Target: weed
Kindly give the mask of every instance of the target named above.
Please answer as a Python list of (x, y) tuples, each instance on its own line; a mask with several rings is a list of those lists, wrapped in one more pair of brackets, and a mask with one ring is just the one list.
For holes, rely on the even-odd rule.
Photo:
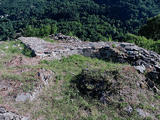
[(112, 47), (115, 48), (117, 46), (114, 44), (112, 44)]
[(160, 120), (160, 114), (156, 115), (156, 118), (159, 120)]
[(4, 102), (2, 96), (0, 96), (0, 104), (4, 104), (2, 103)]
[(46, 37), (42, 38), (42, 39), (48, 42), (54, 43), (55, 41), (55, 40), (48, 37)]

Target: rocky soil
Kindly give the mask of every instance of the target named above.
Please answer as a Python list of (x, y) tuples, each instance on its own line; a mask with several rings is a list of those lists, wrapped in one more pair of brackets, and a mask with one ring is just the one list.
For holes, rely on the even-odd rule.
[[(139, 106), (137, 106), (136, 110), (134, 107), (140, 103), (141, 103), (141, 99), (136, 95), (142, 95), (144, 99), (150, 98), (147, 96), (149, 95), (153, 96), (155, 94), (151, 91), (148, 91), (148, 87), (149, 87), (145, 79), (147, 79), (145, 77), (137, 73), (135, 69), (134, 68), (129, 66), (125, 66), (119, 71), (116, 70), (112, 71), (106, 71), (99, 69), (85, 69), (78, 75), (76, 80), (75, 80), (77, 87), (81, 93), (82, 94), (86, 96), (91, 97), (91, 99), (97, 99), (104, 104), (108, 104), (112, 106), (115, 106), (121, 110), (118, 112), (124, 112), (124, 114), (132, 114), (134, 110), (135, 111), (142, 117), (152, 117), (150, 118), (154, 120), (156, 119), (154, 115), (154, 114), (158, 114), (160, 112), (158, 104), (158, 102), (152, 103), (152, 105), (156, 110), (153, 112), (143, 109)], [(120, 105), (124, 102), (124, 106)]]
[[(76, 86), (82, 95), (91, 97), (93, 99), (98, 99), (101, 103), (119, 106), (120, 105), (120, 109), (119, 114), (124, 110), (129, 115), (135, 111), (142, 117), (146, 117), (151, 116), (151, 119), (157, 119), (154, 114), (158, 115), (160, 109), (156, 100), (152, 105), (157, 110), (153, 112), (146, 111), (139, 107), (134, 108), (134, 104), (138, 104), (142, 102), (137, 95), (143, 95), (146, 100), (148, 97), (148, 95), (153, 96), (156, 94), (160, 94), (159, 88), (160, 78), (160, 55), (152, 51), (147, 50), (130, 43), (110, 42), (86, 42), (82, 41), (77, 38), (64, 35), (60, 34), (48, 36), (57, 42), (51, 43), (46, 41), (42, 39), (34, 37), (22, 37), (18, 38), (27, 48), (31, 50), (34, 55), (35, 56), (30, 58), (22, 55), (11, 56), (11, 59), (8, 58), (7, 60), (1, 61), (4, 57), (8, 57), (6, 54), (4, 49), (10, 50), (9, 49), (8, 45), (2, 49), (0, 53), (0, 96), (0, 120), (32, 120), (30, 113), (23, 113), (23, 116), (19, 114), (20, 109), (16, 110), (17, 103), (18, 104), (31, 102), (37, 100), (39, 95), (45, 91), (42, 89), (50, 88), (50, 82), (54, 80), (56, 76), (54, 72), (46, 68), (41, 66), (41, 62), (56, 60), (60, 60), (73, 55), (80, 55), (93, 58), (97, 58), (104, 61), (111, 61), (117, 63), (122, 63), (129, 64), (132, 66), (126, 65), (122, 67), (120, 71), (115, 70), (111, 71), (103, 71), (103, 72), (98, 69), (85, 69), (78, 75), (72, 74), (76, 79)], [(124, 103), (130, 103), (122, 109), (120, 103), (117, 104), (118, 100)], [(6, 103), (1, 104), (1, 96)], [(150, 104), (150, 100), (147, 100), (146, 104)], [(0, 42), (0, 46), (4, 44), (4, 42)], [(42, 107), (37, 104), (37, 108)], [(67, 73), (63, 70), (63, 74)], [(59, 92), (60, 88), (57, 88)], [(122, 100), (121, 98), (126, 98)]]
[(28, 117), (24, 117), (19, 115), (14, 112), (9, 111), (4, 107), (0, 107), (0, 120), (29, 120), (29, 118)]

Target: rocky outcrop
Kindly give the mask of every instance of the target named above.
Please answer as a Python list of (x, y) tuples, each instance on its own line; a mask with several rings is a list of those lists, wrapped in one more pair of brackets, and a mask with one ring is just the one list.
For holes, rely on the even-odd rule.
[(63, 34), (57, 34), (59, 35), (53, 37), (54, 39), (59, 41), (60, 40), (62, 42), (50, 43), (45, 41), (41, 39), (33, 37), (20, 37), (19, 40), (20, 40), (30, 49), (38, 56), (42, 59), (50, 59), (48, 60), (56, 59), (60, 59), (63, 57), (69, 56), (71, 55), (78, 54), (90, 57), (96, 57), (100, 59), (107, 60), (111, 60), (115, 62), (126, 63), (126, 62), (130, 64), (136, 68), (140, 73), (144, 73), (146, 71), (149, 73), (148, 76), (149, 79), (154, 79), (155, 81), (159, 81), (160, 77), (160, 55), (152, 51), (147, 50), (130, 43), (110, 42), (83, 42), (76, 38), (62, 35)]

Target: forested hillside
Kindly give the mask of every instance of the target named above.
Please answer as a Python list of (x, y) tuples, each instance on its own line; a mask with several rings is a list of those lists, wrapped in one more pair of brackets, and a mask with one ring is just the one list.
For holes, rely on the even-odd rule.
[(54, 33), (61, 32), (70, 35), (74, 35), (84, 40), (96, 41), (103, 40), (103, 41), (110, 40), (112, 37), (116, 39), (116, 38), (120, 39), (124, 33), (128, 32), (133, 33), (137, 33), (139, 27), (143, 25), (147, 18), (157, 15), (160, 12), (159, 1), (157, 0), (100, 0), (43, 0), (4, 0), (0, 2), (0, 40), (6, 40), (11, 38), (15, 38), (17, 33), (21, 33), (25, 36), (45, 36)]

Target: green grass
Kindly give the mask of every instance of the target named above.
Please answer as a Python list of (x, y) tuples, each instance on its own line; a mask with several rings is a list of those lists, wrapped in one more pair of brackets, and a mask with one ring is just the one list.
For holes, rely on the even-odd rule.
[[(54, 74), (53, 79), (49, 84), (50, 85), (48, 88), (44, 88), (44, 90), (38, 98), (34, 102), (26, 103), (20, 103), (16, 104), (16, 108), (21, 109), (24, 113), (25, 108), (25, 113), (28, 112), (32, 113), (33, 120), (35, 120), (40, 117), (44, 117), (45, 120), (101, 120), (105, 120), (109, 119), (118, 120), (142, 120), (135, 111), (131, 116), (124, 115), (120, 115), (121, 111), (120, 111), (113, 105), (109, 105), (101, 104), (98, 100), (89, 98), (80, 94), (79, 90), (77, 89), (72, 81), (75, 80), (75, 76), (79, 75), (83, 69), (98, 69), (102, 70), (109, 71), (119, 70), (127, 64), (121, 64), (102, 61), (104, 60), (94, 59), (78, 55), (71, 56), (67, 58), (64, 58), (60, 60), (46, 61), (48, 60), (42, 60), (39, 65), (35, 66), (25, 66), (6, 68), (5, 67), (4, 63), (9, 60), (16, 55), (22, 55), (26, 47), (18, 41), (8, 41), (3, 44), (0, 49), (6, 53), (4, 57), (0, 61), (0, 71), (4, 71), (4, 69), (9, 69), (14, 70), (28, 67), (32, 69), (42, 68), (53, 71)], [(38, 80), (33, 77), (36, 73), (33, 71), (28, 71), (30, 72), (25, 72), (19, 75), (3, 72), (2, 78), (11, 80), (15, 81), (19, 81), (23, 83), (21, 89), (26, 92), (31, 91), (34, 89), (35, 84)], [(120, 103), (120, 108), (123, 108), (127, 106), (127, 103)], [(153, 110), (153, 108), (149, 106), (145, 106), (146, 109)], [(3, 98), (0, 97), (0, 105), (3, 101)], [(30, 56), (31, 52), (26, 53)], [(14, 47), (18, 45), (18, 43), (20, 47)], [(156, 96), (158, 100), (160, 96)], [(6, 46), (10, 46), (7, 49)], [(18, 48), (22, 47), (22, 49)]]
[(159, 114), (156, 116), (158, 120), (160, 120), (160, 114)]
[(42, 39), (48, 42), (52, 42), (51, 43), (57, 42), (55, 40), (48, 37), (42, 37)]
[[(110, 62), (105, 62), (101, 60), (89, 58), (77, 55), (75, 55), (68, 58), (64, 58), (61, 60), (57, 60), (49, 61), (43, 60), (39, 65), (35, 66), (27, 66), (33, 69), (42, 68), (48, 69), (53, 71), (55, 73), (54, 75), (55, 79), (51, 82), (50, 87), (46, 90), (44, 92), (40, 97), (40, 105), (38, 110), (35, 111), (33, 110), (37, 107), (33, 106), (37, 104), (38, 103), (31, 105), (31, 109), (35, 112), (32, 112), (33, 118), (34, 119), (38, 118), (40, 116), (44, 116), (46, 120), (52, 120), (56, 118), (59, 120), (71, 120), (75, 119), (80, 120), (95, 120), (99, 119), (103, 120), (107, 119), (110, 112), (108, 109), (108, 116), (106, 111), (104, 112), (103, 110), (98, 107), (99, 102), (90, 100), (87, 99), (82, 96), (80, 96), (78, 90), (77, 90), (72, 87), (72, 83), (71, 81), (73, 80), (74, 76), (78, 75), (84, 68), (91, 68), (95, 69), (100, 68), (103, 70), (105, 69), (109, 70), (113, 70), (118, 69), (123, 65), (119, 64), (115, 64)], [(24, 84), (20, 88), (25, 92), (32, 91), (34, 88), (36, 81), (37, 80), (33, 78), (34, 74), (31, 70), (31, 72), (25, 72), (19, 75), (5, 72), (4, 71), (1, 77), (3, 79), (9, 80), (18, 81), (22, 82)], [(0, 49), (1, 50), (5, 51), (5, 57), (1, 60), (0, 61), (0, 65), (2, 65), (2, 69), (1, 67), (0, 70), (4, 70), (4, 66), (5, 67), (4, 62), (9, 61), (13, 56), (22, 54), (23, 50), (23, 44), (21, 44), (17, 41), (18, 42), (10, 41), (12, 42), (9, 41), (2, 45)], [(22, 103), (21, 104), (18, 104), (15, 106), (23, 111), (24, 107), (23, 109), (24, 106), (26, 111), (27, 111), (25, 106), (29, 104)], [(6, 68), (6, 72), (9, 68), (12, 72), (12, 70), (27, 68), (25, 66), (21, 66), (19, 67), (14, 67)], [(16, 45), (18, 44), (22, 45), (22, 50), (19, 49), (19, 47), (12, 47)], [(112, 116), (118, 116), (113, 114), (117, 113), (114, 111)], [(0, 98), (0, 103), (3, 99)], [(6, 46), (8, 46), (7, 48), (6, 50)]]
[(44, 67), (46, 67), (55, 71), (60, 72), (58, 71), (70, 73), (72, 72), (74, 74), (78, 73), (84, 68), (91, 68), (89, 69), (96, 68), (100, 68), (101, 70), (103, 69), (108, 70), (106, 69), (110, 70), (114, 70), (117, 69), (123, 65), (121, 64), (117, 64), (110, 62), (106, 62), (102, 60), (96, 59), (96, 58), (94, 59), (78, 55), (73, 55), (75, 56), (69, 56), (71, 57), (60, 59), (62, 60), (47, 61), (45, 60), (41, 61), (41, 65)]
[(35, 74), (32, 70), (32, 72), (25, 72), (19, 75), (20, 74), (5, 73), (2, 74), (1, 77), (3, 80), (9, 80), (17, 82), (16, 81), (23, 83), (24, 84), (20, 87), (24, 92), (28, 92), (33, 90), (35, 85), (37, 84), (35, 83), (39, 81), (36, 79), (35, 80), (35, 76), (36, 72)]
[(4, 102), (2, 96), (0, 96), (0, 104), (3, 104)]
[[(49, 61), (43, 60), (38, 67), (39, 67), (51, 70), (55, 73), (54, 75), (55, 79), (51, 82), (50, 87), (43, 92), (39, 99), (41, 101), (40, 103), (41, 107), (35, 112), (32, 113), (34, 119), (36, 119), (42, 116), (47, 120), (51, 120), (55, 119), (60, 120), (105, 120), (109, 119), (118, 120), (143, 120), (143, 118), (139, 117), (136, 111), (134, 109), (132, 114), (130, 115), (121, 110), (129, 105), (125, 102), (120, 102), (115, 105), (106, 105), (99, 102), (98, 100), (90, 98), (81, 94), (79, 90), (76, 88), (72, 82), (75, 78), (75, 76), (79, 75), (84, 68), (93, 69), (99, 69), (107, 71), (120, 70), (122, 70), (120, 69), (126, 65), (124, 64), (119, 64), (110, 62), (106, 62), (102, 60), (88, 58), (83, 56), (75, 55), (67, 58), (63, 58), (62, 60), (57, 60)], [(157, 110), (150, 106), (144, 106), (144, 110), (145, 109), (150, 111)], [(145, 119), (150, 119), (150, 117), (149, 117)]]
[(0, 51), (3, 51), (6, 55), (8, 57), (14, 55), (18, 55), (22, 54), (29, 57), (32, 57), (33, 55), (32, 51), (27, 48), (26, 47), (24, 44), (19, 41), (6, 41), (8, 42), (4, 42), (4, 43), (0, 45)]
[[(5, 41), (7, 42), (2, 42), (4, 43), (0, 44), (0, 71), (5, 71), (6, 68), (5, 63), (10, 61), (13, 57), (14, 56), (18, 56), (22, 55), (20, 56), (25, 55), (26, 57), (30, 57), (34, 56), (34, 53), (30, 50), (27, 48), (26, 47), (26, 46), (19, 41)], [(8, 67), (7, 69), (9, 69)]]
[(116, 70), (120, 69), (123, 65), (121, 64), (117, 64), (109, 62), (105, 62), (101, 60), (96, 59), (92, 59), (90, 58), (77, 55), (72, 56), (67, 58), (63, 58), (62, 60), (47, 61), (45, 60), (41, 61), (39, 68), (40, 67), (52, 70), (55, 74), (55, 78), (53, 82), (49, 88), (41, 95), (40, 99), (42, 107), (37, 111), (33, 114), (33, 118), (35, 119), (39, 117), (40, 116), (45, 116), (45, 120), (51, 120), (55, 119), (60, 120), (105, 120), (112, 117), (112, 118), (116, 117), (122, 120), (120, 116), (117, 114), (116, 110), (111, 107), (104, 105), (100, 103), (96, 100), (92, 100), (80, 95), (79, 91), (75, 88), (74, 87), (72, 81), (74, 78), (74, 76), (78, 75), (84, 68), (97, 69), (108, 70), (108, 71), (112, 70)]
[(157, 52), (159, 55), (160, 53), (160, 40), (154, 41), (156, 40), (150, 39), (148, 39), (142, 36), (137, 36), (133, 34), (126, 34), (124, 38), (124, 41), (127, 42), (133, 43), (139, 46), (140, 47), (150, 50)]

